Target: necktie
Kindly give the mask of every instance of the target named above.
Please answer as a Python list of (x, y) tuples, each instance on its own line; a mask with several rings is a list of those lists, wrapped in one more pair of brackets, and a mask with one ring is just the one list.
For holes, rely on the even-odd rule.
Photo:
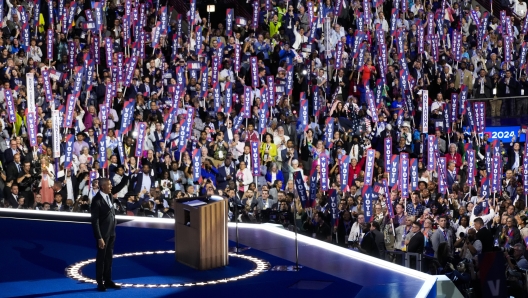
[(16, 166), (17, 164), (17, 169), (19, 173), (21, 170), (20, 166), (17, 162)]
[(108, 195), (105, 194), (104, 197), (106, 202), (112, 210), (113, 206), (110, 199)]

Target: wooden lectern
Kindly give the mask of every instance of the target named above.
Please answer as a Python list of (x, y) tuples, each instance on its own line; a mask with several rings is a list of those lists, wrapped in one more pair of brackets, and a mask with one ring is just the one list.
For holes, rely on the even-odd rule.
[(193, 268), (201, 270), (206, 270), (228, 265), (228, 201), (219, 196), (212, 196), (210, 197), (203, 197), (179, 199), (174, 201), (175, 221), (175, 248), (177, 261)]

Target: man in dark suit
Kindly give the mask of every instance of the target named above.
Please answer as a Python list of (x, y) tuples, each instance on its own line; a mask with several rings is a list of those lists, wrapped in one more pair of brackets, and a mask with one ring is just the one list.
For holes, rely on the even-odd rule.
[(132, 82), (129, 89), (128, 87), (126, 90), (125, 97), (125, 99), (133, 98), (137, 98), (136, 97), (139, 92), (138, 82), (136, 77), (132, 77)]
[[(6, 170), (6, 181), (16, 180), (19, 176), (20, 173), (22, 173), (22, 169), (21, 158), (19, 153), (16, 153), (10, 163), (10, 164), (7, 165)], [(7, 152), (12, 150), (8, 148), (6, 151)]]
[(109, 77), (105, 77), (104, 82), (104, 83), (97, 86), (96, 91), (97, 100), (98, 104), (102, 104), (104, 101), (106, 93), (106, 86), (110, 84), (111, 84), (111, 80)]
[(482, 245), (482, 253), (490, 252), (493, 251), (494, 243), (494, 239), (492, 234), (490, 230), (486, 227), (485, 227), (483, 219), (479, 217), (474, 220), (474, 227), (477, 233), (476, 235), (476, 239), (481, 241)]
[(6, 192), (7, 194), (5, 200), (7, 200), (8, 201), (11, 208), (16, 209), (18, 208), (18, 205), (19, 189), (17, 184), (13, 184), (10, 189), (8, 188), (10, 187), (6, 186), (7, 190)]
[[(133, 176), (131, 180), (131, 184), (133, 185), (133, 189), (134, 193), (138, 196), (142, 196), (141, 192), (144, 190), (148, 193), (153, 185), (154, 186), (155, 179), (154, 176), (151, 176), (151, 167), (149, 163), (144, 163), (143, 166), (142, 172), (134, 175)], [(143, 194), (145, 193), (144, 191)]]
[(97, 291), (104, 291), (108, 288), (120, 289), (122, 287), (114, 283), (111, 278), (113, 251), (116, 235), (115, 230), (116, 224), (115, 209), (112, 203), (112, 196), (111, 194), (112, 186), (109, 179), (101, 179), (99, 183), (100, 191), (93, 197), (91, 205), (91, 219), (93, 232), (97, 242), (96, 271), (96, 280), (98, 284)]
[(146, 100), (149, 100), (151, 93), (150, 79), (148, 76), (144, 76), (143, 79), (143, 83), (139, 86), (138, 91), (138, 93), (142, 93)]
[(477, 98), (487, 98), (491, 97), (492, 93), (492, 88), (493, 88), (491, 79), (487, 76), (486, 75), (486, 70), (482, 69), (481, 68), (479, 75), (480, 76), (474, 80), (473, 87), (474, 97)]
[(10, 142), (10, 147), (5, 150), (4, 153), (4, 166), (6, 166), (6, 167), (11, 163), (13, 162), (15, 154), (19, 153), (18, 152), (16, 140), (12, 139)]
[(236, 173), (236, 169), (234, 165), (230, 156), (228, 156), (224, 161), (224, 165), (218, 168), (217, 183), (218, 183), (217, 187), (222, 190), (226, 189), (229, 181), (232, 181), (234, 178)]
[[(342, 97), (339, 99), (345, 100), (348, 98), (348, 94), (349, 90), (348, 87), (350, 83), (347, 76), (346, 77), (343, 69), (339, 69), (336, 76), (334, 76), (331, 82), (331, 92), (332, 96), (337, 90), (338, 96), (338, 100), (340, 95)], [(337, 89), (340, 88), (339, 90)]]
[(416, 221), (417, 222), (414, 222), (412, 226), (412, 230), (411, 230), (414, 234), (409, 241), (407, 245), (407, 251), (413, 253), (418, 253), (422, 254), (424, 250), (424, 236), (422, 232), (421, 234), (421, 226), (420, 222)]
[[(492, 116), (500, 116), (502, 107), (502, 111), (503, 109), (502, 116), (511, 115), (516, 115), (515, 108), (513, 101), (510, 97), (518, 95), (518, 83), (512, 75), (511, 71), (507, 70), (504, 77), (499, 82), (498, 86), (499, 100), (497, 100), (498, 104), (494, 106), (492, 105)], [(505, 106), (501, 107), (502, 99), (500, 98), (507, 98), (504, 102)], [(495, 115), (493, 113), (495, 111)]]

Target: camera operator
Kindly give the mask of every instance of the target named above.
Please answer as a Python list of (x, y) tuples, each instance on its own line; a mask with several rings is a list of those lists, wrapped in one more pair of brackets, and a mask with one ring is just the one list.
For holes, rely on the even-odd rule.
[(88, 196), (83, 196), (79, 195), (79, 196), (75, 203), (74, 204), (73, 212), (75, 212), (86, 213), (90, 211), (90, 202)]
[(462, 261), (458, 263), (455, 269), (452, 263), (447, 263), (446, 272), (447, 270), (446, 276), (451, 279), (460, 292), (465, 296), (463, 297), (469, 297), (469, 290), (471, 286), (471, 281), (476, 278), (476, 274), (474, 269), (474, 265), (472, 261), (467, 259), (463, 259)]
[(467, 235), (462, 232), (459, 234), (460, 238), (455, 242), (454, 247), (457, 248), (461, 248), (460, 254), (460, 258), (465, 259), (473, 259), (474, 257), (482, 252), (482, 244), (480, 240), (476, 239), (476, 229), (470, 228), (467, 233)]
[(33, 183), (37, 178), (35, 174), (31, 170), (31, 163), (28, 161), (24, 161), (22, 166), (22, 170), (18, 173), (17, 182), (19, 186), (19, 190), (20, 194), (26, 198), (29, 205), (33, 205), (33, 196), (32, 187)]
[(508, 295), (516, 297), (526, 297), (523, 288), (523, 281), (526, 277), (528, 269), (528, 262), (524, 256), (525, 251), (526, 249), (523, 244), (517, 243), (511, 248), (507, 251), (504, 252), (505, 257), (507, 262), (507, 272), (506, 272), (508, 283)]
[[(325, 217), (323, 212), (318, 211), (312, 216), (308, 216), (306, 220), (303, 225), (303, 229), (305, 230), (315, 238), (322, 241), (331, 242), (331, 228), (324, 220)], [(286, 202), (282, 202), (279, 204), (283, 204)], [(310, 215), (311, 212), (307, 213)]]

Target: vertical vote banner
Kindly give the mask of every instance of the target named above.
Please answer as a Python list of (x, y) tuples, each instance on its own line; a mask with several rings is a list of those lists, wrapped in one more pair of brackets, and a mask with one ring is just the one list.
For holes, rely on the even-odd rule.
[(435, 152), (436, 142), (436, 137), (433, 135), (428, 135), (427, 142), (427, 170), (430, 171), (434, 171), (436, 168), (436, 156)]
[(193, 177), (193, 181), (197, 181), (199, 180), (201, 176), (202, 158), (202, 153), (200, 148), (196, 148), (198, 149), (194, 149), (192, 155), (192, 159), (193, 167), (192, 165)]
[(400, 169), (399, 177), (400, 175), (399, 183), (399, 187), (401, 191), (401, 194), (402, 198), (408, 198), (409, 196), (409, 162), (410, 164), (409, 155), (406, 153), (401, 153), (400, 156)]
[(364, 212), (365, 222), (370, 222), (372, 219), (374, 207), (373, 191), (371, 186), (369, 185), (364, 185), (362, 191), (362, 195), (364, 203), (363, 206)]
[(66, 114), (64, 118), (64, 121), (63, 126), (66, 127), (71, 128), (73, 124), (73, 114), (76, 102), (71, 93), (67, 97)]
[(339, 217), (338, 202), (339, 204), (337, 197), (337, 191), (334, 189), (330, 189), (329, 192), (329, 200), (331, 219), (331, 226), (334, 227)]
[(71, 168), (71, 167), (73, 163), (73, 146), (75, 141), (75, 137), (73, 134), (69, 134), (66, 136), (65, 147), (65, 151), (64, 168), (68, 168), (67, 169)]
[(398, 180), (399, 168), (399, 156), (397, 155), (392, 155), (391, 159), (391, 163), (389, 177), (389, 186), (392, 187), (397, 184)]
[(251, 167), (253, 176), (260, 176), (260, 163), (259, 146), (259, 142), (257, 141), (251, 141), (250, 143), (251, 153), (251, 157), (252, 163)]
[(367, 150), (366, 159), (365, 169), (364, 180), (364, 184), (367, 185), (372, 185), (373, 179), (374, 164), (375, 158), (375, 149), (369, 149)]
[(227, 36), (232, 36), (233, 32), (233, 25), (234, 13), (234, 9), (226, 9), (226, 28), (225, 32)]
[(303, 180), (302, 173), (301, 171), (295, 171), (293, 176), (294, 180), (294, 184), (296, 189), (303, 208), (305, 208), (308, 200), (308, 197), (305, 185)]
[(373, 93), (371, 90), (367, 90), (366, 92), (366, 96), (369, 109), (369, 110), (371, 114), (372, 121), (376, 123), (379, 122), (377, 113), (376, 106)]
[(340, 166), (339, 164), (340, 172), (340, 183), (341, 189), (343, 192), (347, 190), (348, 185), (349, 171), (350, 160), (350, 156), (344, 155), (343, 155), (340, 160)]
[(392, 138), (390, 137), (386, 137), (384, 140), (384, 149), (385, 167), (385, 171), (390, 174), (392, 151)]
[(52, 113), (52, 138), (53, 158), (59, 158), (61, 154), (60, 153), (61, 134), (60, 131), (61, 126), (60, 119), (60, 111), (58, 110), (53, 110)]
[(447, 189), (446, 172), (446, 158), (444, 157), (439, 157), (438, 162), (438, 192), (442, 194), (446, 194)]
[(27, 106), (28, 112), (36, 112), (35, 99), (35, 83), (34, 74), (32, 73), (27, 73), (26, 76), (26, 88), (27, 102)]
[(490, 185), (491, 191), (492, 193), (496, 193), (500, 192), (501, 187), (500, 186), (500, 181), (501, 179), (499, 171), (500, 166), (500, 162), (501, 156), (497, 156), (493, 153), (491, 168), (492, 166)]
[(523, 191), (525, 196), (528, 195), (528, 142), (525, 142), (524, 152), (523, 161), (523, 169), (522, 173), (523, 179), (523, 187), (524, 191)]
[[(300, 105), (300, 111), (299, 111), (301, 119), (301, 126), (304, 131), (308, 130), (309, 124), (308, 106), (308, 102), (305, 98), (304, 100), (301, 100)], [(303, 94), (304, 94), (304, 92), (300, 93)]]
[(475, 150), (470, 149), (466, 151), (467, 171), (467, 185), (471, 187), (475, 186), (475, 169), (476, 165), (475, 154)]
[(473, 103), (474, 107), (475, 127), (476, 132), (479, 134), (483, 133), (485, 129), (485, 103), (483, 102), (477, 102)]
[(480, 204), (485, 210), (485, 213), (488, 213), (486, 212), (487, 210), (486, 209), (489, 208), (489, 204), (488, 200), (490, 197), (490, 187), (489, 183), (490, 183), (489, 179), (489, 175), (488, 177), (483, 177), (481, 180), (481, 186), (479, 196), (485, 198), (485, 200)]
[(332, 117), (328, 117), (325, 121), (325, 126), (326, 124), (324, 131), (325, 145), (327, 148), (331, 148), (333, 144), (331, 141), (332, 141), (334, 132), (334, 118)]
[(34, 112), (29, 112), (27, 113), (26, 122), (29, 139), (30, 146), (33, 147), (38, 146), (37, 139), (37, 120), (36, 113)]
[(244, 113), (244, 118), (251, 118), (251, 96), (252, 94), (251, 87), (247, 86), (244, 86), (244, 107), (243, 105)]
[(309, 180), (309, 188), (308, 207), (312, 207), (314, 203), (317, 199), (316, 198), (318, 187), (317, 181), (318, 179), (317, 175), (318, 173), (315, 167), (311, 169)]
[(108, 166), (106, 140), (106, 132), (102, 132), (98, 137), (99, 153), (99, 159), (98, 157), (99, 163), (102, 169), (109, 167)]
[(48, 29), (47, 31), (46, 40), (46, 58), (51, 61), (52, 59), (53, 61), (53, 48), (54, 34), (52, 29)]
[(250, 56), (250, 65), (252, 88), (257, 88), (259, 85), (258, 71), (257, 58), (256, 56), (252, 56), (251, 58)]
[(195, 109), (193, 108), (187, 108), (187, 113), (185, 117), (180, 123), (180, 132), (178, 142), (178, 151), (182, 152), (186, 150), (188, 138), (190, 138), (192, 129), (192, 125), (194, 120)]
[(143, 152), (144, 142), (145, 144), (146, 132), (147, 125), (145, 122), (141, 122), (139, 125), (138, 134), (136, 142), (136, 146), (135, 155), (137, 157), (141, 157)]
[(410, 179), (411, 191), (419, 190), (418, 189), (419, 184), (418, 167), (418, 159), (414, 158), (410, 160)]
[(49, 71), (47, 70), (42, 70), (43, 85), (43, 89), (45, 94), (46, 100), (48, 102), (52, 101), (52, 88), (50, 80)]
[(329, 187), (329, 182), (328, 167), (329, 163), (328, 158), (326, 154), (322, 154), (319, 159), (320, 173), (320, 179), (321, 189), (324, 191), (328, 191)]

